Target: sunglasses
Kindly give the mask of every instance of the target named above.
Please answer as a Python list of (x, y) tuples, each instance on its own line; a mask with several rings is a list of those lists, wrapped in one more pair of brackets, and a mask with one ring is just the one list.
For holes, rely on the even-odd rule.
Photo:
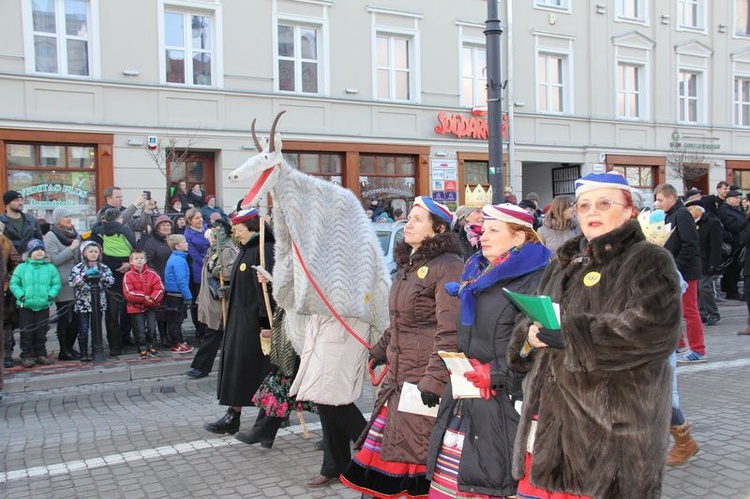
[(614, 205), (619, 205), (624, 207), (628, 206), (623, 203), (617, 202), (613, 199), (609, 198), (601, 198), (592, 203), (591, 201), (578, 202), (573, 205), (578, 213), (587, 213), (591, 211), (592, 207), (595, 207), (598, 212), (603, 212), (607, 211)]

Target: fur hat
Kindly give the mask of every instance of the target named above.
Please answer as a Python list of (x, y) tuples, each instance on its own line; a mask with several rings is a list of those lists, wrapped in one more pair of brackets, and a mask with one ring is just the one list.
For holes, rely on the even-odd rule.
[(424, 196), (417, 196), (414, 201), (414, 206), (420, 206), (428, 211), (433, 215), (445, 222), (450, 226), (452, 226), (454, 219), (454, 215), (446, 205), (435, 202), (432, 197)]
[(41, 250), (46, 251), (45, 246), (42, 240), (38, 239), (32, 239), (27, 243), (26, 250), (27, 248), (27, 252), (30, 256), (34, 251), (38, 250)]
[(519, 225), (533, 229), (534, 218), (524, 209), (518, 206), (513, 205), (509, 203), (502, 203), (504, 204), (492, 205), (485, 205), (482, 210), (485, 220), (496, 220)]
[(53, 224), (58, 222), (62, 219), (68, 216), (72, 216), (72, 211), (67, 208), (62, 206), (58, 206), (53, 210), (52, 217), (52, 222)]
[(3, 195), (3, 203), (6, 205), (15, 200), (23, 197), (18, 191), (12, 190), (7, 190)]
[(607, 188), (612, 188), (624, 190), (630, 192), (631, 190), (627, 180), (623, 176), (618, 173), (591, 173), (579, 179), (575, 183), (575, 197), (578, 198), (581, 194), (598, 189)]
[(259, 215), (258, 209), (251, 208), (249, 209), (239, 211), (232, 216), (231, 221), (233, 225), (241, 224), (251, 220)]

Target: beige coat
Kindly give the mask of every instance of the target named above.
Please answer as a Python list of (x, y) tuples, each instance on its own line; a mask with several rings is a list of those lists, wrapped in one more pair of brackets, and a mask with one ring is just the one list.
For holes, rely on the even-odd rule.
[[(336, 406), (349, 404), (355, 401), (361, 396), (364, 380), (367, 373), (366, 363), (369, 351), (341, 325), (337, 319), (333, 317), (315, 315), (308, 318), (304, 347), (301, 356), (300, 367), (290, 390), (290, 395), (296, 395), (297, 400)], [(370, 325), (354, 318), (345, 318), (348, 325), (366, 342), (371, 342)]]
[[(222, 301), (213, 299), (211, 295), (208, 283), (209, 276), (209, 272), (207, 267), (212, 255), (210, 248), (204, 259), (204, 263), (201, 270), (201, 287), (197, 298), (198, 316), (199, 321), (206, 324), (209, 329), (216, 330), (222, 329), (223, 325), (221, 305)], [(220, 260), (219, 264), (214, 267), (213, 277), (218, 278), (220, 270), (224, 281), (224, 286), (228, 287), (232, 273), (233, 265), (238, 253), (237, 248), (230, 239), (221, 246)]]

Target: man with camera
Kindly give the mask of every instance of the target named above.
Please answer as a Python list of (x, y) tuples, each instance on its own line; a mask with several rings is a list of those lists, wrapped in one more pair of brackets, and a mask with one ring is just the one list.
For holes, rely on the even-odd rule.
[(152, 200), (150, 191), (145, 191), (137, 197), (135, 201), (127, 207), (123, 206), (123, 194), (121, 188), (114, 186), (109, 186), (104, 191), (105, 203), (98, 213), (96, 218), (100, 219), (107, 210), (111, 208), (115, 208), (121, 211), (123, 223), (128, 225), (134, 232), (137, 240), (147, 235), (149, 228), (152, 224), (152, 215), (157, 204)]

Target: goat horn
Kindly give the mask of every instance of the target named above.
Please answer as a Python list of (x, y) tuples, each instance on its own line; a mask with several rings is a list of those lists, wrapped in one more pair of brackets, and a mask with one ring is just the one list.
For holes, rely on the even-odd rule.
[(256, 134), (255, 129), (256, 119), (253, 119), (251, 126), (252, 137), (254, 141), (256, 148), (259, 153), (263, 150), (263, 148)]
[(276, 149), (275, 142), (275, 132), (277, 124), (280, 118), (280, 117), (287, 111), (283, 110), (278, 113), (274, 119), (270, 132), (270, 151), (274, 153)]

